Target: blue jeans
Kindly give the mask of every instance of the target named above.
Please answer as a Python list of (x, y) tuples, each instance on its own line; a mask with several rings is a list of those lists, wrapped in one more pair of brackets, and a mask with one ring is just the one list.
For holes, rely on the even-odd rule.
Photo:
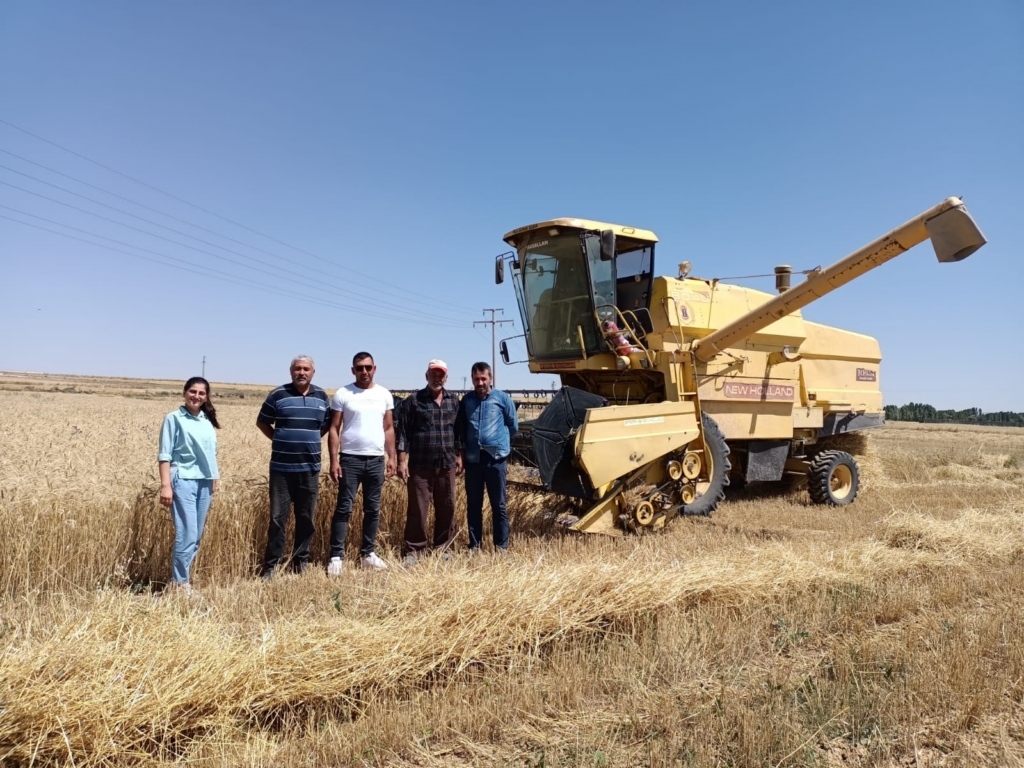
[(171, 511), (176, 532), (174, 545), (172, 565), (172, 583), (185, 584), (190, 581), (190, 569), (203, 534), (206, 520), (212, 499), (213, 480), (195, 480), (178, 478), (172, 471), (172, 491), (173, 495)]
[(464, 467), (467, 499), (467, 512), (470, 548), (479, 548), (483, 534), (483, 498), (485, 487), (491, 505), (493, 524), (493, 539), (495, 548), (506, 549), (508, 545), (509, 528), (506, 504), (506, 459), (494, 460), (486, 452), (480, 451), (480, 463), (466, 463)]
[(363, 515), (360, 555), (364, 558), (374, 552), (379, 523), (379, 514), (382, 488), (385, 478), (385, 456), (365, 456), (341, 453), (339, 458), (342, 472), (332, 524), (331, 533), (330, 556), (343, 558), (345, 542), (354, 502), (360, 483), (363, 491), (362, 509)]

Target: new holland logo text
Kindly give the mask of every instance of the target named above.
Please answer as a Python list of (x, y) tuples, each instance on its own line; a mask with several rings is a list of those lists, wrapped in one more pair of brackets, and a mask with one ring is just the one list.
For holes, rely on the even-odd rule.
[(723, 394), (728, 398), (786, 401), (793, 401), (795, 393), (794, 385), (765, 384), (758, 384), (743, 382), (726, 382), (723, 386)]

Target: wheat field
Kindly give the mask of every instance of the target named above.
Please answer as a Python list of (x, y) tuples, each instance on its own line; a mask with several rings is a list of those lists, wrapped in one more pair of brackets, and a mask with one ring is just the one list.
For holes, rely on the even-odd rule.
[(173, 389), (113, 385), (82, 391), (40, 391), (30, 383), (0, 391), (0, 760), (9, 765), (614, 766), (966, 766), (1024, 764), (1024, 431), (897, 424), (876, 431), (859, 446), (866, 485), (854, 506), (833, 511), (812, 507), (799, 489), (785, 494), (753, 486), (732, 495), (709, 520), (678, 520), (662, 535), (613, 539), (566, 534), (545, 521), (545, 499), (512, 495), (512, 549), (504, 556), (429, 558), (408, 569), (398, 563), (406, 493), (396, 480), (385, 487), (379, 545), (391, 568), (378, 574), (351, 567), (360, 515), (354, 517), (345, 572), (333, 581), (322, 572), (335, 487), (323, 479), (311, 572), (262, 582), (254, 578), (266, 538), (268, 441), (254, 428), (260, 392), (219, 399), (221, 481), (194, 571), (199, 597), (161, 589), (169, 574), (173, 526), (157, 499), (156, 445), (161, 419), (181, 401)]

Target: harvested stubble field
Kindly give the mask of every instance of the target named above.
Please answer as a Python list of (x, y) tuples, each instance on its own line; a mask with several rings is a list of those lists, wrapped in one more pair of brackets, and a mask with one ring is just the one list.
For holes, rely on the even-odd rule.
[[(258, 400), (220, 401), (222, 482), (194, 572), (200, 599), (156, 589), (168, 574), (172, 523), (157, 502), (156, 443), (161, 418), (179, 399), (4, 390), (0, 397), (0, 758), (11, 765), (340, 765), (693, 766), (1007, 765), (1024, 759), (1024, 431), (894, 425), (875, 432), (865, 446), (866, 487), (854, 507), (831, 511), (810, 507), (804, 493), (772, 494), (752, 488), (732, 496), (710, 520), (680, 520), (663, 535), (619, 540), (562, 534), (537, 517), (537, 498), (512, 499), (513, 550), (504, 557), (430, 559), (409, 570), (397, 564), (405, 491), (394, 481), (386, 488), (380, 540), (392, 567), (382, 575), (352, 569), (332, 581), (321, 570), (264, 584), (253, 578), (265, 537), (267, 441), (253, 427)], [(324, 482), (315, 553), (322, 563), (334, 487)]]

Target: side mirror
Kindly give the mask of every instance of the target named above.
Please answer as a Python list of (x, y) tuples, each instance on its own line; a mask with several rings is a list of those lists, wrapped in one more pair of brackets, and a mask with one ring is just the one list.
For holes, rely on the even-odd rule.
[(495, 280), (496, 284), (502, 284), (504, 281), (505, 267), (503, 255), (496, 258), (495, 267)]
[(508, 348), (506, 340), (502, 340), (499, 345), (500, 355), (503, 361), (506, 365), (510, 363), (510, 357)]
[(610, 261), (614, 260), (616, 253), (616, 238), (613, 230), (602, 230), (600, 234), (601, 242), (601, 246), (600, 257), (601, 261)]

